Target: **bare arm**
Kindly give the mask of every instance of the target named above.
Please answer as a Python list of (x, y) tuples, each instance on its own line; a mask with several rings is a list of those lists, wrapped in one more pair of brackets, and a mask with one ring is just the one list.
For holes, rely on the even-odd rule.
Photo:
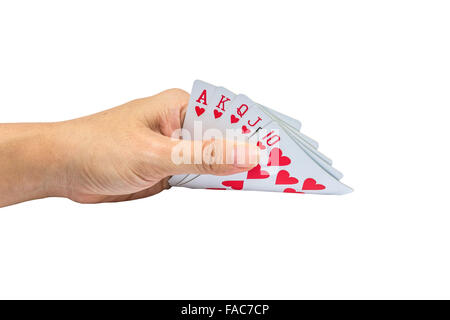
[[(171, 175), (184, 173), (226, 175), (249, 170), (258, 163), (258, 147), (245, 144), (246, 156), (242, 164), (228, 161), (224, 158), (237, 148), (237, 142), (223, 143), (219, 141), (182, 141), (169, 138), (175, 130), (182, 126), (189, 97), (187, 93), (179, 89), (171, 89), (151, 97), (132, 101), (123, 105), (89, 116), (64, 122), (50, 123), (0, 124), (0, 207), (29, 200), (47, 197), (66, 197), (78, 202), (87, 203), (130, 200), (153, 195), (169, 187), (167, 180)], [(171, 158), (173, 147), (182, 144), (182, 150), (192, 151), (192, 161), (176, 165)], [(195, 152), (200, 153), (201, 163), (194, 163)], [(200, 142), (200, 149), (194, 146)]]
[(57, 196), (61, 196), (64, 194), (62, 190), (64, 183), (60, 163), (61, 154), (58, 154), (58, 149), (54, 146), (55, 124), (42, 124), (26, 123), (24, 124), (0, 124), (0, 206), (12, 204), (28, 200), (41, 198), (52, 195)]

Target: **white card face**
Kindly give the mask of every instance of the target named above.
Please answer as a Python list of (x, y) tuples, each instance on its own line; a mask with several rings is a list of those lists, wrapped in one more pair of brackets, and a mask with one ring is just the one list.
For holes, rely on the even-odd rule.
[[(319, 148), (319, 146), (318, 142), (314, 140), (308, 136), (299, 131), (295, 131), (296, 133), (296, 134), (302, 142), (307, 144), (311, 146), (312, 148), (317, 149)], [(293, 129), (292, 131), (294, 131)]]
[[(184, 139), (193, 139), (194, 121), (201, 121), (203, 129), (195, 134), (202, 136), (205, 131), (212, 128), (217, 129), (224, 134), (229, 129), (234, 129), (236, 133), (248, 139), (260, 138), (261, 129), (274, 128), (281, 128), (283, 139), (293, 144), (292, 150), (303, 153), (314, 165), (334, 180), (342, 179), (343, 174), (331, 166), (332, 161), (327, 157), (317, 150), (318, 143), (300, 132), (301, 123), (297, 120), (286, 116), (276, 111), (258, 104), (243, 94), (236, 95), (223, 87), (216, 87), (205, 82), (198, 80), (194, 82), (183, 128), (189, 130), (190, 136), (183, 136)], [(181, 175), (173, 176), (168, 182), (173, 186), (184, 186), (194, 188), (217, 188), (221, 189), (238, 188), (233, 183), (242, 183), (242, 190), (260, 190), (294, 192), (295, 188), (284, 188), (288, 191), (281, 190), (280, 183), (283, 179), (284, 172), (280, 173), (280, 177), (276, 180), (279, 173), (274, 166), (266, 166), (262, 164), (249, 173), (243, 173), (231, 176), (234, 180), (225, 180), (221, 177), (202, 175)], [(305, 180), (301, 192), (312, 193), (330, 193), (331, 187), (320, 184), (314, 187), (312, 183), (316, 179), (310, 178), (312, 180)], [(261, 159), (267, 159), (273, 147), (264, 144), (264, 139), (259, 139), (258, 145), (265, 156)], [(264, 183), (252, 177), (257, 175), (259, 169), (261, 178), (267, 173), (269, 177), (262, 179)], [(352, 189), (340, 183), (343, 188), (340, 193), (345, 193)], [(274, 141), (273, 137), (268, 136), (265, 140)], [(222, 185), (223, 181), (232, 181), (225, 183), (233, 186)], [(333, 186), (332, 179), (330, 186)]]
[(231, 102), (236, 96), (234, 93), (227, 89), (219, 86), (216, 90), (214, 95), (211, 101), (211, 105), (212, 107), (210, 117), (215, 122), (204, 124), (208, 128), (215, 128), (226, 129), (228, 126), (228, 122), (227, 120), (231, 112), (230, 110), (231, 106)]
[[(183, 125), (182, 138), (186, 140), (193, 140), (197, 135), (197, 139), (202, 139), (205, 130), (209, 128), (220, 128), (219, 121), (216, 121), (214, 115), (214, 108), (220, 88), (199, 80), (195, 80), (193, 85), (186, 114)], [(175, 175), (168, 180), (169, 184), (174, 187), (184, 181), (189, 179), (189, 175)], [(196, 127), (196, 122), (201, 122), (201, 130), (195, 131)]]
[[(195, 136), (191, 137), (191, 139), (195, 138), (197, 140), (206, 140), (212, 137), (204, 135), (208, 133), (208, 129), (217, 129), (224, 135), (227, 125), (228, 114), (230, 114), (231, 101), (235, 98), (235, 94), (226, 88), (220, 87), (216, 87), (213, 94), (209, 95), (206, 105), (210, 107), (205, 110), (201, 117), (198, 117), (195, 121), (202, 121), (202, 131), (197, 131)], [(182, 177), (177, 176), (170, 179), (169, 184), (173, 186), (178, 185), (187, 181), (190, 181), (199, 175), (185, 175)], [(191, 94), (197, 103), (204, 103), (206, 98), (202, 90), (199, 98), (195, 95)], [(207, 85), (206, 83), (202, 82), (203, 86)]]
[[(293, 127), (282, 122), (277, 119), (275, 119), (283, 129), (285, 129), (292, 139), (309, 155), (315, 160), (326, 170), (336, 178), (339, 179), (338, 180), (342, 178), (342, 174), (334, 168), (330, 166), (331, 160), (317, 150), (310, 144), (304, 140), (300, 132), (294, 129)], [(256, 104), (260, 110), (266, 111), (264, 106)]]
[(255, 102), (246, 96), (238, 93), (230, 103), (230, 112), (227, 118), (227, 129), (232, 129), (239, 130), (244, 123), (249, 110)]
[[(202, 120), (207, 122), (211, 119), (219, 120), (223, 121), (229, 114), (228, 106), (235, 96), (235, 94), (226, 88), (214, 86), (201, 80), (195, 80), (191, 94), (191, 98), (189, 108), (190, 109), (189, 118), (188, 117), (188, 112), (186, 116), (189, 120), (193, 119), (198, 120)], [(272, 116), (274, 116), (285, 125), (289, 126), (295, 130), (300, 130), (302, 124), (298, 120), (287, 116), (268, 107), (260, 106)], [(206, 110), (207, 106), (209, 110), (210, 116), (208, 117), (202, 115)], [(249, 99), (248, 105), (255, 103), (244, 95), (240, 95)]]
[[(227, 107), (227, 117), (224, 117), (225, 121), (226, 129), (230, 130), (234, 130), (236, 137), (243, 137), (246, 141), (253, 136), (258, 130), (272, 122), (272, 119), (264, 112), (250, 99), (244, 95), (237, 95), (230, 103)], [(181, 186), (186, 183), (190, 182), (197, 178), (200, 175), (190, 175), (187, 177), (168, 180), (171, 185), (176, 185)], [(258, 142), (258, 146), (265, 149), (265, 147)], [(233, 137), (228, 137), (228, 139), (233, 139)], [(222, 93), (218, 94), (222, 96)]]
[(257, 132), (257, 131), (273, 121), (260, 107), (259, 105), (255, 103), (245, 95), (238, 95), (234, 102), (234, 108), (236, 116), (232, 118), (238, 118), (241, 120), (231, 128), (238, 130), (240, 134), (247, 138), (249, 138)]
[[(203, 131), (209, 128), (209, 126), (236, 130), (245, 137), (249, 138), (258, 130), (270, 123), (274, 117), (267, 114), (267, 108), (256, 103), (246, 96), (241, 94), (236, 96), (230, 91), (224, 88), (218, 87), (215, 90), (213, 95), (209, 94), (209, 101), (207, 100), (209, 106), (216, 106), (222, 101), (226, 111), (226, 116), (219, 117), (220, 125), (213, 119), (214, 115), (212, 114), (208, 117), (204, 118), (203, 127)], [(173, 186), (185, 184), (197, 178), (199, 175), (179, 175), (173, 177), (169, 180), (169, 184)], [(197, 88), (197, 95), (200, 96), (206, 88), (205, 83), (200, 82), (202, 86)], [(277, 120), (292, 130), (295, 129), (278, 118)], [(258, 143), (260, 149), (265, 147), (259, 142)], [(235, 97), (228, 102), (229, 97)], [(200, 102), (204, 102), (204, 95)]]
[(269, 133), (259, 139), (266, 148), (265, 152), (268, 152), (268, 157), (261, 157), (268, 162), (261, 163), (256, 167), (248, 172), (222, 177), (207, 175), (202, 175), (195, 179), (183, 185), (184, 187), (197, 188), (272, 191), (292, 193), (337, 194), (343, 194), (351, 192), (353, 190), (340, 182), (329, 174), (305, 153), (276, 122), (273, 122), (265, 128)]
[(272, 115), (281, 120), (287, 125), (289, 126), (295, 130), (300, 131), (301, 127), (301, 122), (298, 120), (287, 116), (281, 113), (270, 108), (265, 106), (260, 106)]
[(213, 111), (213, 102), (215, 94), (217, 87), (202, 81), (196, 80), (193, 85), (186, 114), (183, 125), (183, 129), (187, 130), (189, 136), (183, 135), (183, 139), (193, 139), (194, 133), (194, 125), (196, 121), (200, 121), (204, 122), (210, 119), (210, 115)]
[(332, 160), (316, 149), (304, 140), (302, 136), (301, 136), (299, 132), (295, 131), (281, 125), (292, 138), (300, 143), (306, 148), (310, 151), (312, 152), (323, 161), (329, 165), (331, 166), (332, 164)]
[[(209, 116), (212, 112), (211, 110), (213, 105), (212, 102), (214, 99), (217, 87), (197, 79), (193, 85), (183, 125), (182, 139), (193, 140), (194, 135), (195, 121), (209, 121)], [(176, 175), (170, 178), (168, 182), (172, 186), (177, 185), (189, 177), (185, 175)], [(205, 127), (203, 124), (201, 132), (195, 132), (195, 134), (202, 135)]]
[[(275, 114), (272, 111), (272, 110), (264, 106), (261, 106), (263, 110), (267, 111), (267, 112), (273, 119), (274, 120), (280, 123), (285, 128), (296, 132), (296, 135), (301, 139), (302, 143), (306, 143), (313, 147), (313, 148), (317, 149), (319, 145), (316, 141), (305, 135), (299, 131), (300, 127), (298, 129), (291, 125), (291, 124), (287, 123), (281, 119)], [(298, 122), (300, 125), (301, 126), (300, 122)]]
[(341, 172), (331, 166), (331, 159), (330, 159), (321, 153), (312, 146), (307, 142), (303, 140), (301, 133), (293, 129), (292, 126), (287, 125), (287, 126), (282, 123), (278, 123), (286, 132), (295, 143), (309, 156), (321, 167), (336, 179), (338, 180), (342, 179), (343, 175)]
[(334, 168), (327, 162), (323, 160), (321, 156), (325, 157), (319, 152), (316, 149), (312, 148), (308, 145), (306, 145), (302, 143), (298, 140), (294, 134), (294, 133), (298, 133), (297, 132), (287, 129), (286, 132), (299, 147), (303, 149), (303, 151), (321, 167), (336, 179), (338, 180), (342, 179), (343, 175), (341, 172)]

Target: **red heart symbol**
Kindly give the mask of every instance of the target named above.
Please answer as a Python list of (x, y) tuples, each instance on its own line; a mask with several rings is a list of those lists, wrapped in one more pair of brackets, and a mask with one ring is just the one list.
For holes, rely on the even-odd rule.
[(238, 119), (233, 113), (230, 118), (231, 123), (235, 123), (239, 121), (239, 117)]
[(247, 134), (251, 132), (244, 124), (242, 127), (242, 132), (243, 134)]
[(290, 177), (289, 172), (285, 170), (282, 170), (278, 173), (275, 184), (296, 184), (298, 183), (298, 179), (294, 177)]
[(230, 187), (234, 190), (240, 190), (244, 187), (243, 186), (244, 181), (242, 180), (237, 181), (235, 180), (232, 180), (228, 181), (224, 181), (223, 180), (222, 185), (229, 187)]
[(282, 153), (281, 149), (277, 148), (273, 148), (270, 153), (269, 156), (268, 166), (282, 166), (289, 165), (291, 162), (290, 158), (286, 156), (283, 156)]
[(197, 114), (197, 116), (199, 116), (203, 114), (205, 112), (205, 108), (202, 108), (198, 106), (197, 107), (196, 105), (195, 110)]
[(317, 184), (315, 179), (309, 178), (305, 180), (303, 184), (302, 190), (321, 190), (325, 189), (325, 186), (321, 184)]
[(263, 150), (267, 148), (259, 141), (258, 140), (257, 145), (261, 150)]
[(257, 166), (252, 169), (248, 171), (247, 175), (247, 179), (264, 179), (269, 177), (270, 175), (267, 171), (263, 171), (262, 172), (261, 167), (259, 163)]
[(282, 192), (289, 193), (293, 193), (304, 194), (304, 192), (298, 191), (294, 190), (296, 189), (291, 188), (287, 188)]
[(218, 111), (217, 109), (214, 109), (214, 115), (216, 119), (222, 116), (223, 113)]

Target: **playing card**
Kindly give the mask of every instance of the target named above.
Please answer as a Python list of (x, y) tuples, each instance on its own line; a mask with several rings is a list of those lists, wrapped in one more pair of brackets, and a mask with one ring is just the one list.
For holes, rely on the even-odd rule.
[[(278, 121), (281, 127), (283, 127), (286, 131), (297, 144), (314, 160), (325, 170), (337, 179), (339, 180), (344, 176), (340, 172), (331, 166), (332, 161), (316, 149), (315, 150), (314, 146), (310, 144), (316, 142), (310, 139), (312, 141), (305, 141), (303, 137), (300, 132), (292, 128), (292, 126), (286, 124)], [(273, 120), (277, 121), (276, 116), (270, 115)], [(262, 110), (266, 111), (264, 106), (258, 105)]]
[[(268, 113), (267, 108), (256, 103), (246, 96), (241, 94), (236, 96), (228, 90), (220, 87), (216, 89), (214, 95), (210, 100), (210, 105), (215, 106), (222, 102), (224, 108), (227, 103), (226, 111), (230, 111), (228, 116), (220, 116), (222, 123), (225, 119), (229, 119), (229, 123), (225, 123), (218, 124), (209, 122), (205, 127), (209, 125), (222, 128), (238, 130), (243, 135), (250, 138), (254, 132), (271, 122), (271, 120), (277, 120), (281, 124), (286, 126), (289, 130), (293, 130), (298, 135), (300, 134), (292, 126), (281, 121), (276, 117)], [(342, 174), (327, 164), (323, 163), (323, 159), (329, 160), (312, 147), (309, 143), (304, 141), (301, 136), (293, 137), (300, 140), (295, 142), (305, 144), (304, 149), (313, 159), (318, 161), (321, 166), (339, 180), (342, 176)], [(181, 185), (196, 179), (199, 175), (179, 175), (171, 178), (168, 182), (172, 185)], [(257, 142), (260, 149), (264, 147), (261, 142)]]
[(301, 122), (298, 120), (285, 115), (277, 111), (265, 106), (260, 105), (262, 109), (277, 118), (278, 122), (280, 120), (295, 130), (300, 131), (301, 127)]
[[(256, 143), (262, 153), (260, 164), (248, 172), (225, 177), (221, 177), (209, 175), (182, 175), (171, 177), (169, 184), (193, 188), (249, 190), (328, 194), (342, 194), (352, 192), (350, 188), (338, 181), (344, 175), (331, 166), (331, 160), (317, 150), (318, 143), (299, 131), (301, 124), (298, 120), (291, 118), (271, 109), (256, 103), (246, 96), (241, 94), (237, 95), (222, 87), (215, 87), (202, 81), (196, 81), (193, 88), (187, 114), (184, 127), (188, 128), (189, 133), (193, 132), (193, 126), (186, 123), (200, 121), (202, 125), (201, 134), (210, 129), (217, 129), (223, 134), (233, 132), (232, 137), (244, 137)], [(202, 134), (201, 139), (207, 139)]]
[[(183, 125), (183, 129), (181, 135), (182, 139), (189, 140), (193, 140), (196, 135), (201, 139), (204, 131), (206, 127), (202, 125), (201, 130), (196, 130), (199, 132), (194, 132), (197, 123), (199, 122), (203, 123), (212, 121), (211, 117), (213, 101), (217, 87), (215, 86), (200, 80), (195, 80), (193, 84), (187, 109)], [(173, 186), (176, 185), (185, 179), (188, 175), (177, 175), (169, 178), (169, 184)]]
[(318, 148), (319, 144), (314, 140), (300, 132), (301, 123), (298, 120), (299, 126), (298, 128), (285, 121), (282, 121), (279, 117), (280, 113), (276, 112), (273, 112), (273, 110), (267, 107), (260, 105), (259, 106), (263, 109), (261, 110), (266, 111), (269, 116), (274, 120), (278, 122), (284, 127), (297, 132), (297, 135), (299, 139), (300, 139), (302, 143), (306, 143), (316, 149)]
[[(196, 130), (195, 135), (204, 134), (206, 130), (211, 128), (218, 129), (223, 133), (228, 129), (233, 129), (241, 131), (242, 135), (249, 137), (259, 128), (265, 125), (274, 118), (267, 110), (269, 108), (260, 106), (261, 110), (253, 110), (252, 107), (256, 103), (246, 96), (241, 94), (236, 96), (232, 91), (222, 87), (215, 87), (203, 81), (196, 80), (193, 87), (186, 117), (189, 115), (189, 119), (185, 121), (185, 128), (189, 131), (191, 139), (194, 136), (194, 127), (191, 122), (198, 121), (202, 121), (202, 130)], [(298, 120), (291, 118), (273, 110), (271, 110), (284, 120), (277, 118), (275, 119), (294, 130), (300, 130), (301, 124)], [(169, 181), (170, 185), (176, 186), (196, 178), (196, 175), (175, 175)], [(245, 121), (238, 122), (245, 116)], [(186, 135), (182, 138), (187, 138)]]
[[(304, 135), (300, 132), (292, 128), (292, 126), (286, 124), (278, 121), (281, 126), (282, 126), (295, 142), (299, 144), (299, 147), (303, 148), (305, 152), (323, 168), (334, 177), (339, 180), (343, 177), (343, 174), (336, 169), (332, 167), (331, 168), (332, 160), (327, 157), (316, 149), (318, 147), (318, 143), (308, 137)], [(272, 114), (270, 115), (276, 122), (278, 117)], [(264, 109), (266, 107), (260, 106)]]
[[(228, 112), (227, 116), (223, 118), (226, 122), (226, 127), (224, 139), (231, 140), (241, 138), (247, 140), (259, 130), (273, 121), (260, 107), (245, 95), (237, 95), (229, 103), (227, 107)], [(171, 185), (180, 185), (189, 182), (198, 177), (198, 175), (189, 175), (184, 177), (176, 176), (169, 181)], [(259, 141), (257, 144), (260, 149), (265, 148)], [(218, 87), (219, 95), (222, 95), (223, 90)], [(232, 96), (229, 93), (228, 96)]]
[(303, 149), (303, 151), (321, 167), (336, 179), (338, 180), (342, 179), (343, 175), (341, 172), (334, 168), (327, 162), (322, 159), (318, 154), (320, 154), (317, 150), (313, 149), (312, 150), (307, 147), (296, 139), (295, 138), (294, 133), (288, 129), (287, 128), (286, 132), (299, 147), (299, 148)]
[(303, 149), (298, 146), (277, 122), (271, 122), (265, 129), (263, 135), (258, 138), (266, 148), (264, 151), (268, 153), (268, 157), (262, 157), (268, 161), (261, 163), (250, 171), (233, 175), (223, 177), (208, 175), (202, 175), (193, 180), (182, 185), (183, 187), (194, 188), (202, 188), (244, 190), (271, 191), (294, 193), (339, 194), (350, 193), (352, 189), (343, 184), (328, 173), (312, 159)]
[[(216, 87), (203, 81), (197, 80), (194, 83), (189, 102), (183, 127), (183, 131), (182, 138), (192, 140), (202, 140), (208, 138), (208, 129), (215, 129), (220, 131), (221, 133), (225, 132), (228, 106), (236, 94), (222, 87)], [(188, 178), (188, 175), (177, 175), (169, 178), (169, 184), (173, 186), (177, 185)]]
[(182, 138), (185, 139), (193, 139), (194, 133), (194, 126), (197, 120), (203, 122), (210, 119), (211, 110), (213, 110), (212, 101), (215, 96), (215, 92), (217, 87), (205, 82), (199, 80), (195, 80), (193, 85), (183, 125)]
[[(212, 112), (211, 116), (215, 121), (219, 121), (222, 123), (221, 128), (226, 128), (227, 124), (226, 120), (230, 112), (229, 108), (232, 100), (235, 98), (235, 94), (229, 90), (223, 87), (218, 87), (215, 92), (215, 94), (211, 100), (212, 104)], [(206, 126), (210, 127), (209, 125)], [(217, 125), (214, 126), (217, 127)]]
[[(212, 118), (217, 120), (226, 118), (228, 105), (233, 99), (235, 95), (234, 93), (227, 89), (222, 87), (217, 87), (200, 80), (195, 80), (191, 94), (191, 99), (188, 108), (192, 111), (186, 114), (189, 122), (194, 119), (196, 120), (207, 121)], [(274, 114), (277, 118), (277, 120), (282, 122), (283, 124), (291, 126), (295, 130), (300, 130), (302, 124), (298, 120), (285, 115), (268, 107), (264, 107), (270, 115)], [(209, 116), (203, 116), (203, 113), (208, 111), (209, 108)], [(190, 116), (196, 114), (198, 119)]]
[(239, 94), (233, 102), (233, 110), (235, 110), (236, 117), (233, 112), (231, 122), (235, 122), (229, 127), (236, 130), (246, 137), (250, 137), (258, 130), (265, 126), (269, 123), (273, 121), (271, 117), (266, 114), (257, 104), (245, 95)]

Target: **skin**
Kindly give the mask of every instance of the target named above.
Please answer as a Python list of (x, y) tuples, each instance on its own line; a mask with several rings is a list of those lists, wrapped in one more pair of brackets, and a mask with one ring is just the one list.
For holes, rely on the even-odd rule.
[[(131, 200), (154, 195), (169, 187), (168, 180), (174, 174), (203, 174), (226, 175), (247, 171), (257, 165), (259, 159), (258, 147), (248, 144), (221, 140), (187, 141), (170, 138), (175, 130), (182, 127), (190, 94), (180, 89), (170, 89), (151, 97), (134, 100), (120, 106), (92, 115), (72, 120), (53, 123), (26, 123), (0, 124), (0, 207), (29, 200), (50, 197), (65, 197), (80, 203), (93, 203)], [(187, 157), (189, 163), (176, 164), (171, 160), (172, 150), (176, 147), (182, 150), (180, 154)], [(245, 156), (238, 161), (235, 154), (244, 150)], [(194, 159), (201, 160), (194, 163)]]

